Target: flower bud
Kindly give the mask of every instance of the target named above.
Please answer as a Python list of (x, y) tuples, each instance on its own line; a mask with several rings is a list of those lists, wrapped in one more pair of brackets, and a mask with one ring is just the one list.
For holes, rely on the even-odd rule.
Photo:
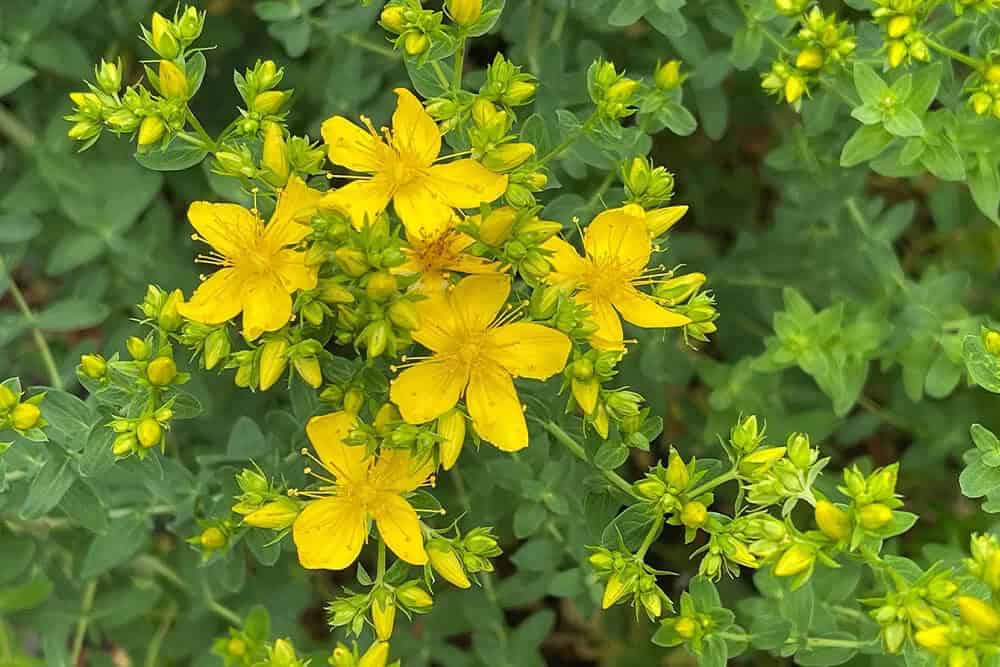
[(357, 415), (364, 405), (364, 395), (362, 391), (357, 388), (352, 387), (346, 391), (343, 400), (344, 411), (353, 414)]
[(211, 370), (221, 361), (229, 356), (231, 346), (229, 338), (226, 332), (225, 328), (219, 328), (212, 331), (205, 339), (203, 353), (203, 362), (206, 370)]
[(683, 303), (689, 298), (704, 284), (706, 277), (704, 273), (692, 273), (668, 279), (655, 286), (654, 291), (657, 298), (665, 301), (667, 305), (677, 305)]
[(515, 169), (523, 164), (535, 154), (535, 148), (531, 143), (522, 142), (504, 144), (490, 151), (483, 157), (482, 164), (492, 171), (497, 172), (506, 172)]
[(437, 433), (442, 439), (439, 444), (439, 453), (442, 466), (445, 470), (450, 470), (454, 465), (461, 452), (464, 443), (466, 432), (466, 419), (459, 409), (453, 409), (438, 418), (437, 423)]
[(335, 260), (343, 272), (350, 277), (355, 278), (360, 277), (369, 270), (370, 266), (364, 253), (357, 249), (346, 246), (340, 246), (334, 253)]
[(435, 572), (457, 587), (463, 589), (468, 588), (472, 585), (466, 574), (461, 561), (454, 548), (447, 541), (435, 539), (428, 542), (426, 549), (430, 563)]
[(888, 524), (892, 519), (893, 514), (891, 509), (885, 505), (880, 503), (875, 503), (862, 507), (858, 512), (858, 517), (860, 525), (867, 530), (876, 530)]
[(286, 147), (282, 130), (280, 124), (273, 122), (265, 122), (264, 127), (264, 135), (261, 164), (264, 169), (268, 170), (271, 184), (280, 187), (287, 183), (290, 171)]
[(887, 48), (887, 58), (890, 68), (895, 68), (901, 65), (908, 53), (907, 45), (902, 41), (897, 40), (890, 42)]
[(180, 51), (180, 46), (178, 41), (173, 32), (173, 27), (170, 21), (157, 12), (154, 12), (151, 23), (151, 46), (161, 58), (170, 59), (176, 58)]
[(658, 618), (662, 613), (662, 600), (658, 590), (655, 589), (641, 594), (640, 600), (648, 615), (652, 618)]
[(178, 22), (177, 27), (180, 39), (189, 44), (199, 37), (203, 28), (205, 15), (192, 6), (187, 6), (185, 9)]
[[(227, 541), (225, 533), (219, 528), (214, 526), (204, 529), (199, 538), (199, 542), (202, 547), (207, 550), (212, 551), (220, 549), (226, 545)], [(243, 648), (245, 652), (245, 644)]]
[(412, 57), (418, 56), (424, 53), (430, 46), (430, 41), (427, 35), (419, 31), (410, 31), (404, 38), (403, 45), (405, 53)]
[(800, 76), (796, 75), (792, 75), (785, 81), (784, 88), (784, 96), (787, 103), (792, 104), (798, 101), (807, 90), (806, 81)]
[(298, 664), (298, 661), (294, 647), (289, 640), (283, 639), (276, 639), (271, 650), (270, 662), (268, 663), (270, 667), (293, 667)]
[(138, 443), (134, 433), (122, 433), (115, 438), (112, 447), (112, 452), (115, 457), (124, 457), (134, 452)]
[(86, 354), (81, 356), (80, 364), (83, 374), (92, 379), (100, 379), (105, 377), (107, 369), (107, 362), (101, 355), (95, 354)]
[(286, 339), (273, 339), (263, 344), (260, 352), (259, 375), (259, 386), (262, 391), (266, 391), (280, 379), (286, 370), (288, 359), (287, 353), (288, 343)]
[(940, 655), (947, 651), (951, 645), (949, 628), (945, 625), (937, 625), (919, 631), (915, 633), (914, 638), (915, 642), (920, 646), (935, 655)]
[(149, 382), (155, 386), (166, 386), (170, 384), (176, 379), (177, 373), (177, 369), (174, 360), (167, 356), (160, 356), (149, 362), (146, 371), (146, 375)]
[(105, 93), (114, 94), (120, 90), (122, 81), (121, 65), (120, 61), (115, 63), (109, 62), (102, 59), (100, 64), (95, 67), (95, 79), (98, 85)]
[(141, 446), (147, 449), (153, 448), (160, 443), (162, 439), (163, 429), (159, 422), (149, 416), (140, 420), (136, 427), (136, 436), (138, 441)]
[(159, 85), (160, 91), (166, 98), (186, 100), (188, 96), (189, 88), (187, 79), (184, 73), (173, 61), (167, 60), (160, 60), (158, 69)]
[(433, 599), (429, 593), (416, 581), (411, 581), (405, 583), (396, 589), (396, 597), (398, 601), (406, 607), (413, 610), (425, 610), (430, 608), (433, 604)]
[(405, 7), (398, 5), (388, 5), (382, 11), (380, 17), (380, 22), (383, 27), (392, 32), (399, 34), (403, 32), (406, 28), (405, 16)]
[(759, 431), (757, 419), (755, 415), (751, 415), (741, 419), (737, 425), (733, 428), (730, 439), (733, 445), (738, 449), (744, 452), (752, 452), (760, 443), (762, 437)]
[(157, 116), (147, 116), (140, 122), (137, 142), (140, 147), (148, 146), (160, 140), (165, 132), (166, 127), (162, 119)]
[(447, 5), (448, 13), (456, 24), (463, 27), (469, 26), (478, 21), (482, 13), (482, 0), (448, 0)]
[(536, 244), (540, 244), (562, 231), (562, 224), (555, 221), (542, 220), (536, 217), (518, 226), (518, 237), (523, 240)]
[(504, 244), (510, 237), (517, 215), (516, 211), (512, 207), (505, 206), (492, 210), (484, 220), (479, 216), (473, 216), (473, 223), (478, 222), (478, 232), (479, 240), (489, 246), (498, 247)]
[(989, 352), (995, 356), (1000, 356), (1000, 332), (990, 330), (983, 333), (983, 339), (984, 345), (988, 352)]
[(796, 58), (795, 66), (801, 70), (810, 71), (815, 71), (821, 69), (824, 63), (824, 55), (822, 50), (816, 47), (810, 47), (800, 51)]
[(655, 477), (647, 477), (632, 484), (634, 491), (641, 497), (645, 499), (655, 501), (660, 499), (667, 491), (666, 485), (659, 479)]
[(150, 353), (150, 347), (145, 340), (136, 336), (131, 336), (126, 341), (126, 348), (133, 359), (141, 361), (146, 359)]
[(413, 301), (404, 298), (395, 300), (387, 311), (390, 320), (393, 324), (401, 329), (408, 331), (412, 331), (418, 329), (420, 325), (420, 321), (417, 309)]
[(534, 96), (537, 89), (537, 84), (529, 81), (515, 80), (510, 83), (500, 99), (502, 103), (512, 107), (519, 106), (529, 103)]
[(801, 470), (805, 470), (810, 466), (813, 461), (813, 454), (808, 434), (794, 433), (789, 436), (786, 444), (788, 457), (792, 464)]
[(38, 424), (41, 417), (41, 412), (38, 406), (32, 403), (19, 403), (13, 409), (10, 414), (12, 425), (15, 430), (24, 431), (30, 430)]
[(656, 86), (662, 90), (671, 90), (678, 87), (682, 81), (680, 71), (682, 61), (674, 59), (662, 64), (658, 66), (654, 74), (654, 82)]
[(615, 572), (609, 578), (606, 584), (602, 598), (602, 609), (607, 609), (619, 601), (622, 597), (632, 585), (631, 577), (628, 581), (624, 578), (623, 573)]
[(674, 624), (674, 630), (678, 636), (685, 640), (689, 640), (695, 636), (698, 627), (696, 622), (692, 619), (688, 617), (679, 617)]
[(393, 274), (385, 271), (381, 271), (371, 275), (368, 280), (366, 286), (366, 295), (375, 302), (383, 302), (396, 293), (398, 286), (397, 280)]
[(886, 25), (886, 32), (889, 37), (893, 39), (899, 39), (909, 32), (913, 25), (913, 16), (901, 14), (892, 17)]
[(639, 406), (643, 400), (642, 396), (634, 392), (623, 390), (617, 390), (607, 396), (606, 403), (607, 410), (614, 418), (619, 420), (628, 417), (638, 415), (640, 410)]
[(253, 101), (253, 110), (263, 114), (274, 114), (279, 112), (291, 96), (291, 91), (283, 91), (271, 90), (257, 94)]
[(283, 530), (292, 525), (299, 513), (300, 508), (292, 499), (284, 497), (278, 497), (277, 499), (267, 503), (244, 517), (243, 522), (249, 526), (275, 530)]
[(787, 577), (794, 576), (806, 571), (812, 567), (816, 559), (816, 552), (811, 548), (801, 544), (796, 544), (787, 549), (775, 566), (773, 572), (774, 575), (780, 577)]
[(677, 491), (682, 491), (686, 489), (690, 480), (690, 473), (687, 466), (679, 454), (675, 449), (671, 448), (668, 460), (668, 464), (665, 476), (666, 481), (671, 487)]
[(851, 519), (845, 511), (827, 500), (819, 500), (816, 505), (814, 514), (817, 525), (824, 535), (838, 542), (847, 540), (851, 533)]
[(378, 640), (386, 641), (391, 638), (393, 632), (396, 613), (396, 606), (392, 596), (383, 590), (380, 590), (373, 595), (373, 600), (371, 608), (371, 617), (376, 636)]
[(6, 385), (0, 384), (0, 411), (7, 411), (16, 406), (19, 400), (19, 394)]
[(680, 519), (683, 525), (688, 528), (698, 528), (704, 524), (707, 519), (707, 508), (703, 503), (696, 501), (690, 501), (683, 506), (681, 512)]
[(610, 102), (628, 103), (638, 87), (638, 81), (631, 79), (623, 78), (610, 86), (607, 90), (606, 97)]
[(375, 641), (369, 648), (357, 663), (357, 667), (385, 667), (388, 659), (389, 649), (389, 644), (384, 641)]
[(317, 389), (322, 385), (323, 377), (320, 362), (316, 356), (309, 355), (307, 356), (300, 356), (293, 359), (293, 365), (298, 375), (310, 386)]

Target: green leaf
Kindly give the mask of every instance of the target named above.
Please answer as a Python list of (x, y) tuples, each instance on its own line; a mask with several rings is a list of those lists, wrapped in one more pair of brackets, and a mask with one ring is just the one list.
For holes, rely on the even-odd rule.
[(196, 146), (181, 140), (174, 140), (166, 148), (134, 153), (134, 160), (144, 167), (156, 171), (178, 171), (190, 168), (202, 162), (208, 153), (204, 148)]
[(252, 608), (244, 620), (243, 629), (249, 638), (260, 641), (264, 641), (270, 639), (270, 617), (266, 608), (262, 605), (257, 605)]
[(975, 161), (968, 173), (968, 184), (973, 198), (980, 211), (996, 224), (1000, 225), (1000, 216), (998, 216), (998, 208), (1000, 208), (1000, 175), (996, 162), (989, 159), (988, 155), (983, 152), (978, 152)]
[(621, 466), (628, 458), (629, 452), (628, 447), (619, 441), (613, 441), (609, 440), (602, 443), (594, 455), (593, 462), (596, 467), (603, 470), (612, 470)]
[(48, 423), (48, 434), (53, 441), (63, 445), (72, 450), (79, 450), (83, 449), (92, 426), (93, 416), (89, 407), (80, 399), (64, 391), (49, 389), (41, 405), (42, 414)]
[(894, 136), (881, 126), (874, 125), (860, 127), (848, 140), (844, 146), (840, 158), (840, 164), (844, 167), (851, 167), (872, 159), (882, 153), (894, 139)]
[(949, 138), (943, 137), (941, 142), (937, 144), (928, 144), (921, 155), (921, 162), (929, 171), (942, 180), (955, 181), (964, 180), (966, 174), (963, 158)]
[(6, 613), (35, 608), (47, 600), (54, 590), (54, 586), (51, 580), (42, 572), (37, 572), (27, 583), (0, 590), (0, 612)]
[(986, 349), (980, 335), (968, 335), (963, 340), (963, 353), (966, 369), (972, 381), (981, 387), (993, 393), (1000, 393), (1000, 361)]
[(913, 76), (913, 84), (909, 95), (905, 101), (906, 106), (919, 116), (928, 109), (936, 97), (939, 88), (943, 70), (941, 62), (935, 62), (930, 64), (925, 64), (918, 68)]
[(105, 533), (109, 526), (107, 511), (103, 501), (97, 495), (88, 482), (81, 479), (77, 479), (63, 497), (59, 505), (60, 509), (73, 521), (94, 533)]
[(964, 496), (971, 498), (980, 498), (1000, 489), (1000, 468), (987, 466), (983, 463), (981, 454), (977, 451), (970, 453), (970, 462), (962, 471), (959, 478), (959, 485)]
[(47, 331), (60, 332), (75, 331), (92, 327), (104, 321), (110, 312), (108, 306), (81, 298), (72, 297), (50, 304), (37, 314), (36, 319), (39, 328)]
[(601, 539), (601, 546), (611, 549), (617, 549), (623, 541), (627, 549), (634, 550), (640, 546), (648, 533), (653, 523), (653, 518), (648, 507), (638, 503), (629, 507), (615, 517), (604, 529)]
[(924, 132), (924, 127), (920, 118), (912, 111), (906, 108), (900, 108), (888, 118), (885, 124), (885, 129), (892, 134), (899, 137), (911, 137), (922, 136)]
[(981, 455), (984, 464), (991, 467), (1000, 467), (1000, 441), (994, 433), (979, 423), (971, 425), (970, 434), (978, 451)]
[(230, 433), (227, 448), (227, 456), (238, 459), (252, 459), (265, 453), (268, 447), (265, 437), (258, 425), (250, 418), (242, 416), (236, 420)]
[(543, 523), (548, 515), (543, 505), (533, 502), (524, 502), (519, 505), (513, 519), (513, 529), (515, 537), (519, 539), (523, 539), (536, 533)]
[(746, 70), (752, 67), (759, 57), (763, 46), (764, 36), (762, 30), (755, 24), (739, 28), (733, 36), (732, 47), (729, 56), (730, 61), (737, 70)]
[(670, 102), (662, 107), (657, 113), (656, 117), (668, 128), (675, 134), (679, 136), (690, 136), (697, 128), (697, 121), (690, 111), (682, 105), (674, 102)]
[(4, 62), (0, 62), (0, 98), (12, 92), (34, 77), (35, 70), (27, 66), (18, 63)]
[(31, 565), (36, 551), (36, 545), (30, 535), (17, 535), (10, 533), (0, 534), (0, 585), (19, 579)]
[(632, 25), (642, 18), (645, 13), (652, 7), (652, 0), (619, 0), (618, 4), (614, 8), (607, 17), (607, 21), (609, 25), (621, 27)]
[(42, 225), (36, 217), (29, 213), (9, 213), (0, 215), (0, 243), (7, 243), (12, 244), (26, 242), (37, 236), (42, 231)]
[(71, 459), (50, 448), (50, 457), (43, 465), (31, 483), (26, 497), (21, 507), (20, 518), (27, 520), (36, 519), (44, 515), (57, 505), (77, 478), (71, 463)]
[(129, 560), (147, 544), (151, 534), (148, 518), (137, 514), (129, 514), (112, 521), (106, 534), (95, 536), (83, 558), (79, 578), (86, 581), (95, 577)]
[(863, 102), (868, 105), (877, 107), (882, 100), (883, 96), (889, 91), (889, 87), (881, 77), (869, 66), (863, 63), (856, 63), (853, 69), (853, 78), (855, 86)]

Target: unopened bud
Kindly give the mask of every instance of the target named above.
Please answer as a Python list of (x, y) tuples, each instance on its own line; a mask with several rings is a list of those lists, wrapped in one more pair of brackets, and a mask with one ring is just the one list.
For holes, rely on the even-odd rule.
[(529, 81), (521, 81), (515, 80), (509, 84), (506, 90), (501, 97), (501, 102), (511, 107), (524, 105), (531, 101), (534, 96), (537, 89), (537, 84)]
[(688, 528), (698, 528), (704, 524), (707, 518), (707, 508), (703, 503), (696, 501), (690, 501), (683, 506), (680, 517), (682, 524)]
[(882, 503), (874, 503), (863, 507), (858, 512), (858, 518), (862, 527), (868, 530), (876, 530), (886, 525), (892, 520), (893, 514), (891, 509)]
[(660, 65), (656, 70), (654, 74), (654, 82), (656, 86), (662, 90), (671, 90), (679, 86), (682, 81), (680, 71), (682, 61), (674, 59)]
[(170, 384), (176, 379), (177, 373), (176, 364), (172, 358), (165, 356), (161, 356), (150, 361), (146, 371), (147, 380), (153, 385), (162, 387)]
[(380, 16), (380, 22), (383, 27), (392, 32), (399, 34), (405, 30), (406, 25), (404, 17), (405, 7), (398, 5), (390, 5), (383, 9)]
[(283, 91), (271, 90), (257, 94), (253, 101), (253, 110), (263, 114), (274, 114), (279, 112), (291, 96), (290, 91)]
[(439, 453), (442, 466), (445, 470), (450, 470), (454, 465), (461, 452), (464, 443), (466, 432), (466, 417), (457, 409), (452, 409), (437, 419), (437, 433), (442, 439), (439, 444)]
[(173, 61), (167, 60), (160, 60), (158, 69), (159, 85), (160, 91), (165, 97), (186, 100), (188, 96), (189, 88), (187, 79), (184, 73)]
[(285, 371), (288, 359), (287, 355), (288, 343), (284, 338), (278, 338), (264, 343), (261, 348), (259, 367), (259, 385), (261, 390), (266, 391), (280, 379)]
[(142, 121), (139, 127), (139, 132), (137, 140), (138, 145), (142, 147), (150, 145), (160, 140), (165, 132), (166, 127), (162, 119), (157, 116), (147, 116)]
[(106, 375), (107, 367), (107, 362), (101, 355), (95, 354), (86, 354), (81, 356), (80, 364), (82, 372), (88, 377), (92, 379), (101, 379)]
[(447, 4), (448, 12), (451, 17), (457, 25), (464, 27), (472, 25), (481, 18), (482, 10), (482, 0), (448, 0)]
[(471, 585), (460, 559), (454, 548), (444, 540), (431, 540), (426, 547), (429, 561), (435, 572), (457, 587), (462, 589), (469, 588)]
[(433, 604), (433, 599), (429, 593), (416, 581), (409, 581), (396, 589), (396, 596), (398, 601), (409, 609), (418, 610), (425, 610), (430, 608)]
[(314, 388), (318, 388), (322, 385), (323, 377), (320, 362), (316, 356), (308, 355), (310, 356), (300, 356), (293, 359), (293, 365), (298, 375), (310, 386)]
[(136, 434), (139, 444), (146, 449), (152, 448), (160, 444), (162, 439), (163, 429), (159, 422), (149, 416), (139, 421), (136, 427)]
[(405, 53), (412, 57), (418, 56), (424, 53), (430, 47), (430, 41), (427, 35), (419, 31), (410, 31), (404, 38), (403, 45)]
[(836, 541), (844, 541), (851, 535), (851, 524), (849, 516), (845, 511), (829, 501), (821, 500), (816, 503), (814, 514), (817, 525), (823, 534)]
[[(225, 533), (219, 528), (214, 526), (204, 529), (199, 538), (199, 542), (202, 547), (207, 550), (212, 551), (220, 549), (226, 545), (227, 541)], [(244, 653), (246, 647), (242, 646)], [(230, 652), (236, 654), (232, 649)]]
[(496, 172), (506, 172), (515, 169), (532, 157), (535, 153), (535, 148), (531, 143), (522, 142), (504, 144), (489, 152), (483, 157), (482, 163), (490, 170)]
[(176, 58), (180, 51), (180, 45), (173, 33), (173, 27), (170, 21), (157, 12), (154, 12), (151, 23), (151, 46), (161, 57), (169, 60)]

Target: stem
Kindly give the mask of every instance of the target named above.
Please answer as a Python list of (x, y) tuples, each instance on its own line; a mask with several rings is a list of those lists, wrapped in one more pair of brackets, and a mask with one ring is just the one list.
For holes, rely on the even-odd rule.
[(734, 468), (731, 470), (700, 485), (686, 494), (689, 498), (695, 498), (719, 486), (737, 478), (738, 476), (737, 470)]
[(462, 90), (462, 85), (464, 66), (464, 58), (466, 41), (464, 35), (460, 40), (454, 56), (454, 68), (452, 92), (456, 94)]
[(368, 51), (382, 56), (392, 60), (399, 60), (401, 55), (394, 50), (381, 44), (372, 42), (352, 33), (338, 35), (349, 43)]
[(444, 89), (450, 89), (451, 87), (447, 76), (438, 61), (434, 61), (432, 64), (432, 68), (433, 68), (440, 84)]
[(36, 325), (37, 321), (35, 316), (7, 267), (3, 257), (0, 257), (0, 275), (6, 275), (9, 283), (9, 288), (18, 309), (32, 327), (32, 337), (43, 361), (52, 386), (57, 389), (61, 390), (65, 387), (59, 373), (50, 349), (41, 331)]
[(578, 139), (582, 135), (586, 133), (597, 119), (597, 113), (593, 112), (585, 121), (582, 125), (568, 135), (565, 140), (552, 149), (539, 159), (538, 166), (542, 166), (547, 162), (562, 153)]
[(209, 135), (192, 111), (188, 108), (187, 113), (187, 120), (195, 130), (204, 143), (204, 148), (209, 151), (214, 152), (217, 148), (215, 140)]
[(0, 132), (8, 137), (14, 144), (23, 149), (28, 149), (36, 142), (36, 138), (33, 132), (27, 127), (15, 116), (4, 107), (0, 105)]
[(663, 516), (661, 515), (656, 519), (645, 537), (643, 542), (636, 553), (636, 557), (641, 560), (643, 559), (650, 546), (651, 546), (664, 522)]
[(145, 667), (156, 667), (159, 653), (166, 635), (178, 611), (177, 602), (171, 601), (157, 630), (150, 642), (144, 663)]
[(384, 541), (380, 539), (378, 542), (377, 575), (375, 586), (378, 587), (383, 581), (386, 569), (386, 549)]
[(933, 39), (925, 37), (925, 42), (928, 46), (942, 54), (947, 56), (959, 62), (961, 62), (976, 70), (982, 70), (984, 63), (982, 60), (972, 57), (948, 47)]
[(70, 664), (75, 667), (79, 664), (79, 660), (83, 645), (84, 640), (89, 622), (89, 615), (92, 609), (94, 600), (96, 594), (97, 580), (92, 580), (86, 584), (83, 592), (80, 616), (77, 623), (73, 639)]
[[(587, 463), (591, 463), (583, 446), (579, 443), (555, 423), (551, 421), (545, 421), (540, 423), (544, 429), (578, 458)], [(632, 488), (631, 484), (615, 472), (608, 470), (601, 470), (602, 473), (606, 479), (619, 489), (631, 497), (638, 498)]]
[(841, 639), (815, 637), (806, 639), (807, 646), (811, 648), (818, 647), (845, 648), (859, 648), (870, 645), (874, 640), (864, 641)]

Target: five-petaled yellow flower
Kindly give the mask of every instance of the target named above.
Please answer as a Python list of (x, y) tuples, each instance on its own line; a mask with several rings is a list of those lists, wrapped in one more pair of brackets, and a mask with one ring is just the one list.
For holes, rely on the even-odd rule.
[(375, 522), (382, 540), (402, 560), (419, 566), (427, 562), (419, 518), (415, 510), (403, 496), (428, 482), (433, 471), (433, 461), (429, 460), (418, 466), (407, 450), (384, 449), (376, 456), (368, 456), (364, 446), (349, 446), (343, 442), (357, 424), (355, 414), (342, 411), (312, 418), (306, 426), (307, 434), (318, 455), (317, 460), (333, 478), (317, 475), (327, 484), (315, 490), (296, 492), (299, 498), (312, 498), (293, 523), (293, 536), (301, 565), (306, 568), (338, 570), (346, 568), (355, 561), (368, 537), (371, 519)]
[(372, 220), (392, 201), (396, 212), (411, 237), (433, 238), (449, 227), (454, 216), (454, 209), (476, 208), (501, 196), (507, 188), (507, 177), (492, 172), (473, 159), (462, 159), (436, 164), (441, 148), (440, 129), (409, 89), (395, 89), (399, 101), (392, 120), (392, 130), (383, 129), (383, 138), (367, 118), (361, 118), (367, 128), (362, 128), (340, 116), (331, 117), (323, 123), (321, 130), (331, 162), (353, 171), (370, 174), (326, 195), (321, 206), (339, 209), (349, 213), (355, 226), (360, 227), (367, 219)]
[(188, 302), (178, 306), (178, 311), (186, 318), (206, 324), (220, 324), (243, 312), (243, 333), (248, 340), (254, 340), (263, 333), (279, 329), (289, 321), (292, 313), (291, 292), (315, 288), (318, 270), (305, 264), (305, 254), (293, 248), (310, 233), (310, 227), (298, 221), (305, 220), (314, 212), (322, 193), (310, 188), (296, 176), (280, 194), (271, 220), (265, 225), (254, 212), (236, 204), (196, 202), (189, 207), (188, 216), (197, 233), (193, 237), (210, 244), (215, 252), (199, 256), (199, 261), (222, 267), (197, 288)]
[(662, 328), (683, 326), (691, 322), (686, 316), (671, 311), (658, 304), (652, 297), (640, 291), (637, 287), (656, 283), (656, 277), (645, 273), (653, 249), (645, 220), (618, 209), (600, 213), (583, 232), (585, 256), (581, 257), (571, 245), (559, 238), (551, 238), (542, 246), (553, 253), (550, 258), (553, 268), (547, 279), (550, 284), (576, 291), (574, 301), (589, 308), (591, 318), (598, 328), (589, 341), (593, 346), (602, 349), (622, 349), (624, 345), (620, 316), (636, 326)]
[(448, 273), (453, 272), (464, 274), (484, 274), (500, 272), (501, 264), (464, 252), (475, 243), (475, 239), (454, 229), (448, 229), (435, 237), (425, 239), (407, 234), (408, 248), (403, 248), (408, 260), (394, 271), (401, 274), (419, 274), (420, 278), (414, 285), (415, 289), (425, 292), (440, 291), (448, 285)]
[(454, 407), (464, 393), (475, 431), (485, 440), (506, 451), (515, 451), (528, 445), (528, 433), (523, 410), (513, 383), (514, 376), (543, 380), (563, 370), (571, 347), (570, 339), (559, 331), (539, 324), (523, 322), (505, 323), (503, 316), (496, 318), (507, 301), (511, 280), (503, 274), (467, 276), (454, 287), (417, 303), (421, 327), (412, 333), (415, 340), (432, 351), (433, 355), (408, 367), (391, 383), (390, 396), (407, 422), (417, 424), (433, 420)]

